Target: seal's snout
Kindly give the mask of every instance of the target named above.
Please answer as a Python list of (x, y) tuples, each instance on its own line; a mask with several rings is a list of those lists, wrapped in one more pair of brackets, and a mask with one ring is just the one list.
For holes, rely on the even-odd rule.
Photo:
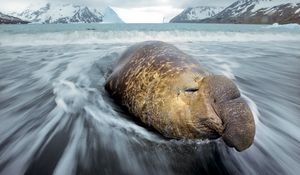
[(252, 113), (249, 107), (246, 103), (242, 98), (238, 98), (223, 104), (220, 104), (220, 111), (221, 115), (224, 125), (225, 125), (224, 130), (222, 137), (224, 141), (228, 146), (235, 147), (236, 150), (241, 151), (242, 151), (250, 147), (253, 142), (255, 133), (255, 127)]
[(253, 142), (255, 133), (255, 128), (254, 119), (251, 111), (247, 103), (240, 97), (240, 93), (238, 89), (234, 83), (229, 79), (224, 76), (209, 76), (205, 78), (205, 83), (208, 87), (208, 93), (214, 104), (214, 109), (222, 121), (224, 129), (221, 134), (224, 141), (228, 146), (233, 147), (238, 151), (242, 151), (250, 147)]

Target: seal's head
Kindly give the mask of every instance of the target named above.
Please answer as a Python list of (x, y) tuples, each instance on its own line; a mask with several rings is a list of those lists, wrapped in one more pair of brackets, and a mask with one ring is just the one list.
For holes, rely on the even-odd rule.
[(194, 133), (187, 136), (190, 138), (207, 138), (212, 139), (221, 137), (227, 145), (234, 148), (239, 151), (245, 150), (247, 148), (253, 143), (255, 132), (254, 118), (250, 109), (246, 102), (241, 98), (239, 90), (233, 82), (224, 76), (216, 75), (200, 76), (189, 74), (183, 74), (174, 84), (175, 89), (177, 92), (175, 99), (169, 104), (171, 105), (169, 110), (172, 111), (170, 115), (176, 116), (177, 120), (180, 122), (182, 118), (189, 121), (188, 123), (189, 127), (182, 127), (190, 129), (186, 130), (181, 130), (181, 135), (186, 135), (186, 133)]

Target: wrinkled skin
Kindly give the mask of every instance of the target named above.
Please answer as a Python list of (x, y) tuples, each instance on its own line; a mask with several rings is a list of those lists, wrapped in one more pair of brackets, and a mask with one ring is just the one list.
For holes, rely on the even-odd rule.
[(137, 44), (131, 47), (122, 55), (113, 72), (108, 78), (105, 87), (106, 89), (117, 102), (128, 109), (128, 111), (147, 125), (151, 126), (168, 138), (205, 139), (205, 138), (212, 139), (222, 137), (227, 146), (234, 147), (239, 151), (246, 150), (253, 142), (255, 131), (255, 126), (252, 113), (249, 107), (246, 103), (240, 96), (239, 90), (233, 82), (224, 76), (218, 75), (212, 75), (203, 69), (198, 62), (172, 45), (163, 42), (155, 41), (149, 41)]

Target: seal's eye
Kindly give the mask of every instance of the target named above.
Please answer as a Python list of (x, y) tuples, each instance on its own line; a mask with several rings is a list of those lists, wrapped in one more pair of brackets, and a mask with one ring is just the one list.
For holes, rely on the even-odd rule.
[(195, 92), (199, 90), (198, 88), (187, 88), (186, 87), (185, 92), (190, 92), (191, 93)]

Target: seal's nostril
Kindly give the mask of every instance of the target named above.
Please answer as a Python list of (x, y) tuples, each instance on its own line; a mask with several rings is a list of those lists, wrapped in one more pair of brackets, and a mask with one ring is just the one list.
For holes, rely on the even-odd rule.
[(216, 99), (214, 97), (213, 102), (216, 103)]

